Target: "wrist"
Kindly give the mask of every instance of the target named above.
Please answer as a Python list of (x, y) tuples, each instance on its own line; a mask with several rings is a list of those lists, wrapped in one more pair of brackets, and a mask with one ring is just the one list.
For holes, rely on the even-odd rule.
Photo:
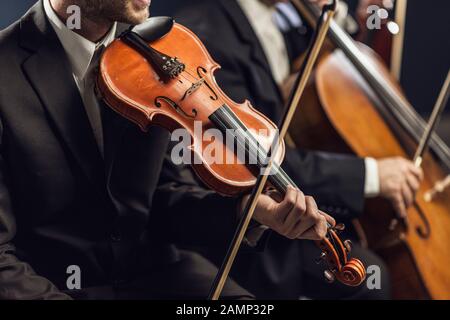
[(380, 180), (378, 162), (373, 158), (368, 157), (364, 159), (365, 165), (365, 175), (364, 194), (366, 198), (371, 198), (376, 197), (380, 195)]

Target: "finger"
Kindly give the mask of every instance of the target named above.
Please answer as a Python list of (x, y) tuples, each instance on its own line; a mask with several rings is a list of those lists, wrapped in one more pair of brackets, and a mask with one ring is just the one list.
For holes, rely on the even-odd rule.
[(414, 200), (414, 192), (412, 191), (407, 183), (403, 183), (401, 188), (403, 199), (405, 206), (405, 208), (409, 208), (412, 204)]
[(294, 239), (298, 239), (308, 230), (315, 227), (314, 226), (319, 222), (319, 216), (317, 215), (316, 217), (312, 216), (307, 216), (305, 213), (305, 216), (299, 221), (296, 224), (289, 234), (289, 238)]
[(408, 161), (408, 168), (409, 172), (410, 172), (420, 181), (424, 180), (423, 179), (423, 172), (422, 168), (416, 166), (411, 162)]
[(283, 195), (281, 193), (274, 189), (269, 189), (264, 193), (267, 195), (277, 202), (278, 203), (282, 202), (283, 200)]
[(305, 201), (307, 204), (307, 205), (311, 210), (318, 211), (318, 206), (315, 200), (312, 196), (305, 196)]
[(331, 216), (324, 212), (319, 210), (319, 213), (324, 216), (328, 223), (333, 227), (337, 224), (336, 223), (335, 219)]
[[(298, 223), (302, 221), (304, 216), (306, 213), (306, 200), (304, 194), (300, 191), (298, 191), (297, 194), (296, 204), (288, 215), (284, 223), (285, 223), (285, 227), (289, 234), (296, 231), (295, 230), (295, 229)], [(294, 237), (295, 239), (295, 234)]]
[(323, 240), (323, 239), (324, 238), (317, 234), (316, 229), (315, 231), (314, 227), (312, 227), (297, 237), (297, 239), (312, 240), (316, 241)]
[(294, 188), (290, 186), (288, 186), (287, 191), (284, 198), (282, 202), (279, 203), (276, 208), (276, 216), (277, 220), (281, 223), (284, 223), (287, 218), (288, 215), (294, 207), (296, 203), (297, 194), (297, 190)]
[(394, 209), (397, 214), (400, 218), (406, 218), (407, 216), (407, 214), (404, 201), (400, 195), (398, 195), (395, 199), (394, 197), (393, 203)]
[(313, 198), (309, 196), (305, 196), (306, 207), (306, 211), (301, 220), (296, 224), (295, 228), (292, 232), (295, 237), (302, 234), (312, 227), (319, 223), (323, 220), (326, 221), (323, 216), (319, 214), (318, 210), (317, 205)]
[(416, 194), (420, 187), (420, 182), (418, 178), (414, 175), (412, 174), (408, 174), (406, 175), (407, 183), (409, 187), (412, 191), (415, 195)]
[(327, 228), (327, 224), (325, 219), (322, 215), (319, 223), (308, 229), (301, 234), (297, 237), (298, 239), (319, 240), (323, 240), (325, 237), (328, 229)]

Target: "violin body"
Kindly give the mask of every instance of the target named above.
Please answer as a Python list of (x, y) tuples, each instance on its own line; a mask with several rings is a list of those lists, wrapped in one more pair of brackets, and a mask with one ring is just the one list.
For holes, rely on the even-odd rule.
[[(332, 152), (349, 153), (362, 157), (382, 158), (399, 156), (411, 159), (418, 144), (399, 124), (391, 114), (380, 108), (383, 104), (344, 53), (338, 49), (323, 56), (291, 126), (291, 135), (298, 146)], [(431, 200), (426, 197), (427, 192), (435, 187), (436, 183), (445, 179), (447, 173), (433, 154), (429, 151), (425, 156), (422, 166), (426, 176), (417, 195), (415, 203), (408, 211), (408, 226), (396, 222), (394, 211), (386, 201), (381, 199), (367, 200), (365, 212), (360, 220), (366, 236), (368, 245), (384, 258), (390, 270), (392, 282), (393, 297), (399, 299), (450, 299), (450, 270), (448, 266), (450, 250), (450, 190), (446, 189)], [(362, 51), (398, 94), (403, 96), (398, 84), (392, 79), (388, 71), (376, 55), (368, 47), (361, 47)]]

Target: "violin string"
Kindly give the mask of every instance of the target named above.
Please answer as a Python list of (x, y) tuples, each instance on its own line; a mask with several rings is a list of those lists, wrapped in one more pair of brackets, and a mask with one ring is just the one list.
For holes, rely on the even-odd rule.
[(187, 68), (182, 72), (189, 74), (187, 75), (190, 75), (193, 79), (194, 77), (195, 82), (201, 81), (200, 80), (198, 77), (191, 73), (195, 72), (194, 71)]
[[(277, 164), (277, 173), (275, 179), (282, 179), (278, 183), (283, 186), (284, 190), (288, 185), (292, 185), (298, 189), (299, 189), (292, 181), (285, 171), (283, 170)], [(331, 233), (331, 228), (327, 222), (327, 229), (326, 234), (336, 252), (338, 251), (336, 242), (334, 238)], [(187, 77), (183, 75), (185, 73), (194, 79), (195, 82), (198, 82), (200, 79), (193, 75), (187, 67), (182, 73), (182, 77), (188, 81), (192, 81)], [(267, 154), (266, 151), (259, 147), (259, 143), (257, 152), (251, 147), (249, 151), (250, 156), (256, 157), (259, 152), (262, 152), (262, 154)], [(218, 97), (218, 101), (223, 104), (222, 98)], [(181, 86), (178, 83), (177, 86)], [(204, 87), (199, 88), (203, 89)]]
[[(283, 185), (284, 189), (289, 185), (291, 185), (298, 189), (299, 189), (295, 184), (290, 178), (285, 171), (280, 168), (278, 164), (276, 164), (277, 173), (275, 178), (280, 181), (277, 182), (281, 185)], [(257, 148), (253, 148), (249, 151), (249, 155), (256, 158), (261, 154), (267, 154), (267, 150), (266, 152), (259, 144)], [(195, 79), (196, 82), (200, 80), (197, 77), (192, 74), (189, 68), (186, 68), (184, 72), (191, 76), (191, 77)], [(225, 104), (225, 103), (221, 97), (219, 95), (218, 100), (222, 105)], [(187, 76), (183, 78), (187, 79)], [(282, 190), (285, 192), (287, 190)], [(199, 89), (203, 89), (203, 86), (202, 88)]]
[(179, 75), (185, 79), (187, 81), (193, 81), (186, 76), (184, 74), (185, 72), (188, 76), (189, 75), (193, 77), (190, 73), (184, 71)]
[[(238, 134), (234, 136), (238, 144), (245, 149), (248, 154), (255, 159), (259, 159), (258, 155), (262, 154), (267, 156), (267, 152), (254, 136), (246, 130), (245, 126), (233, 112), (230, 108), (224, 108), (221, 113), (224, 115), (222, 117), (218, 116), (214, 118), (222, 123), (229, 123), (219, 126), (225, 128), (239, 128), (243, 129), (244, 135), (243, 137)], [(291, 185), (299, 190), (299, 189), (289, 177), (286, 172), (282, 170), (276, 162), (273, 163), (276, 174), (270, 176), (270, 180), (272, 184), (280, 193), (285, 194), (287, 190), (287, 186)], [(330, 234), (332, 227), (328, 222), (327, 224), (327, 235), (335, 248), (337, 246), (334, 237)], [(268, 163), (266, 158), (263, 162), (259, 161), (257, 166), (261, 167), (263, 163)]]
[[(299, 189), (292, 181), (285, 171), (283, 170), (277, 164), (277, 169), (278, 173), (276, 174), (276, 178), (281, 179), (280, 183), (286, 187), (289, 185), (292, 185), (298, 189)], [(251, 156), (255, 157), (259, 154), (267, 154), (265, 150), (258, 146), (258, 150), (255, 151), (253, 148), (249, 151)], [(194, 79), (196, 83), (197, 82), (201, 80), (194, 75), (193, 76), (193, 71), (188, 68), (186, 68), (181, 74), (185, 73)], [(334, 246), (336, 246), (334, 239), (329, 232), (328, 228), (327, 233)], [(218, 97), (218, 101), (222, 104), (225, 102), (221, 99), (223, 98)], [(189, 81), (188, 77), (185, 77), (183, 74), (183, 78)], [(199, 88), (203, 90), (204, 87)]]

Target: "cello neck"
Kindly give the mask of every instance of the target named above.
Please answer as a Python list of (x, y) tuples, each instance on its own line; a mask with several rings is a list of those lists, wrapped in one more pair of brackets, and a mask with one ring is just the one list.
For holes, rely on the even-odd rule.
[[(418, 144), (426, 129), (426, 123), (404, 96), (399, 93), (379, 70), (379, 69), (368, 56), (368, 55), (362, 52), (356, 43), (347, 32), (334, 21), (332, 21), (328, 35), (330, 39), (347, 57), (379, 99), (381, 103), (376, 105), (382, 115), (392, 117)], [(430, 148), (441, 163), (445, 167), (446, 171), (450, 173), (450, 149), (442, 139), (437, 134), (433, 134), (430, 140)], [(298, 0), (291, 0), (291, 2), (310, 26), (315, 27), (315, 22), (320, 12), (318, 7), (308, 1)]]

